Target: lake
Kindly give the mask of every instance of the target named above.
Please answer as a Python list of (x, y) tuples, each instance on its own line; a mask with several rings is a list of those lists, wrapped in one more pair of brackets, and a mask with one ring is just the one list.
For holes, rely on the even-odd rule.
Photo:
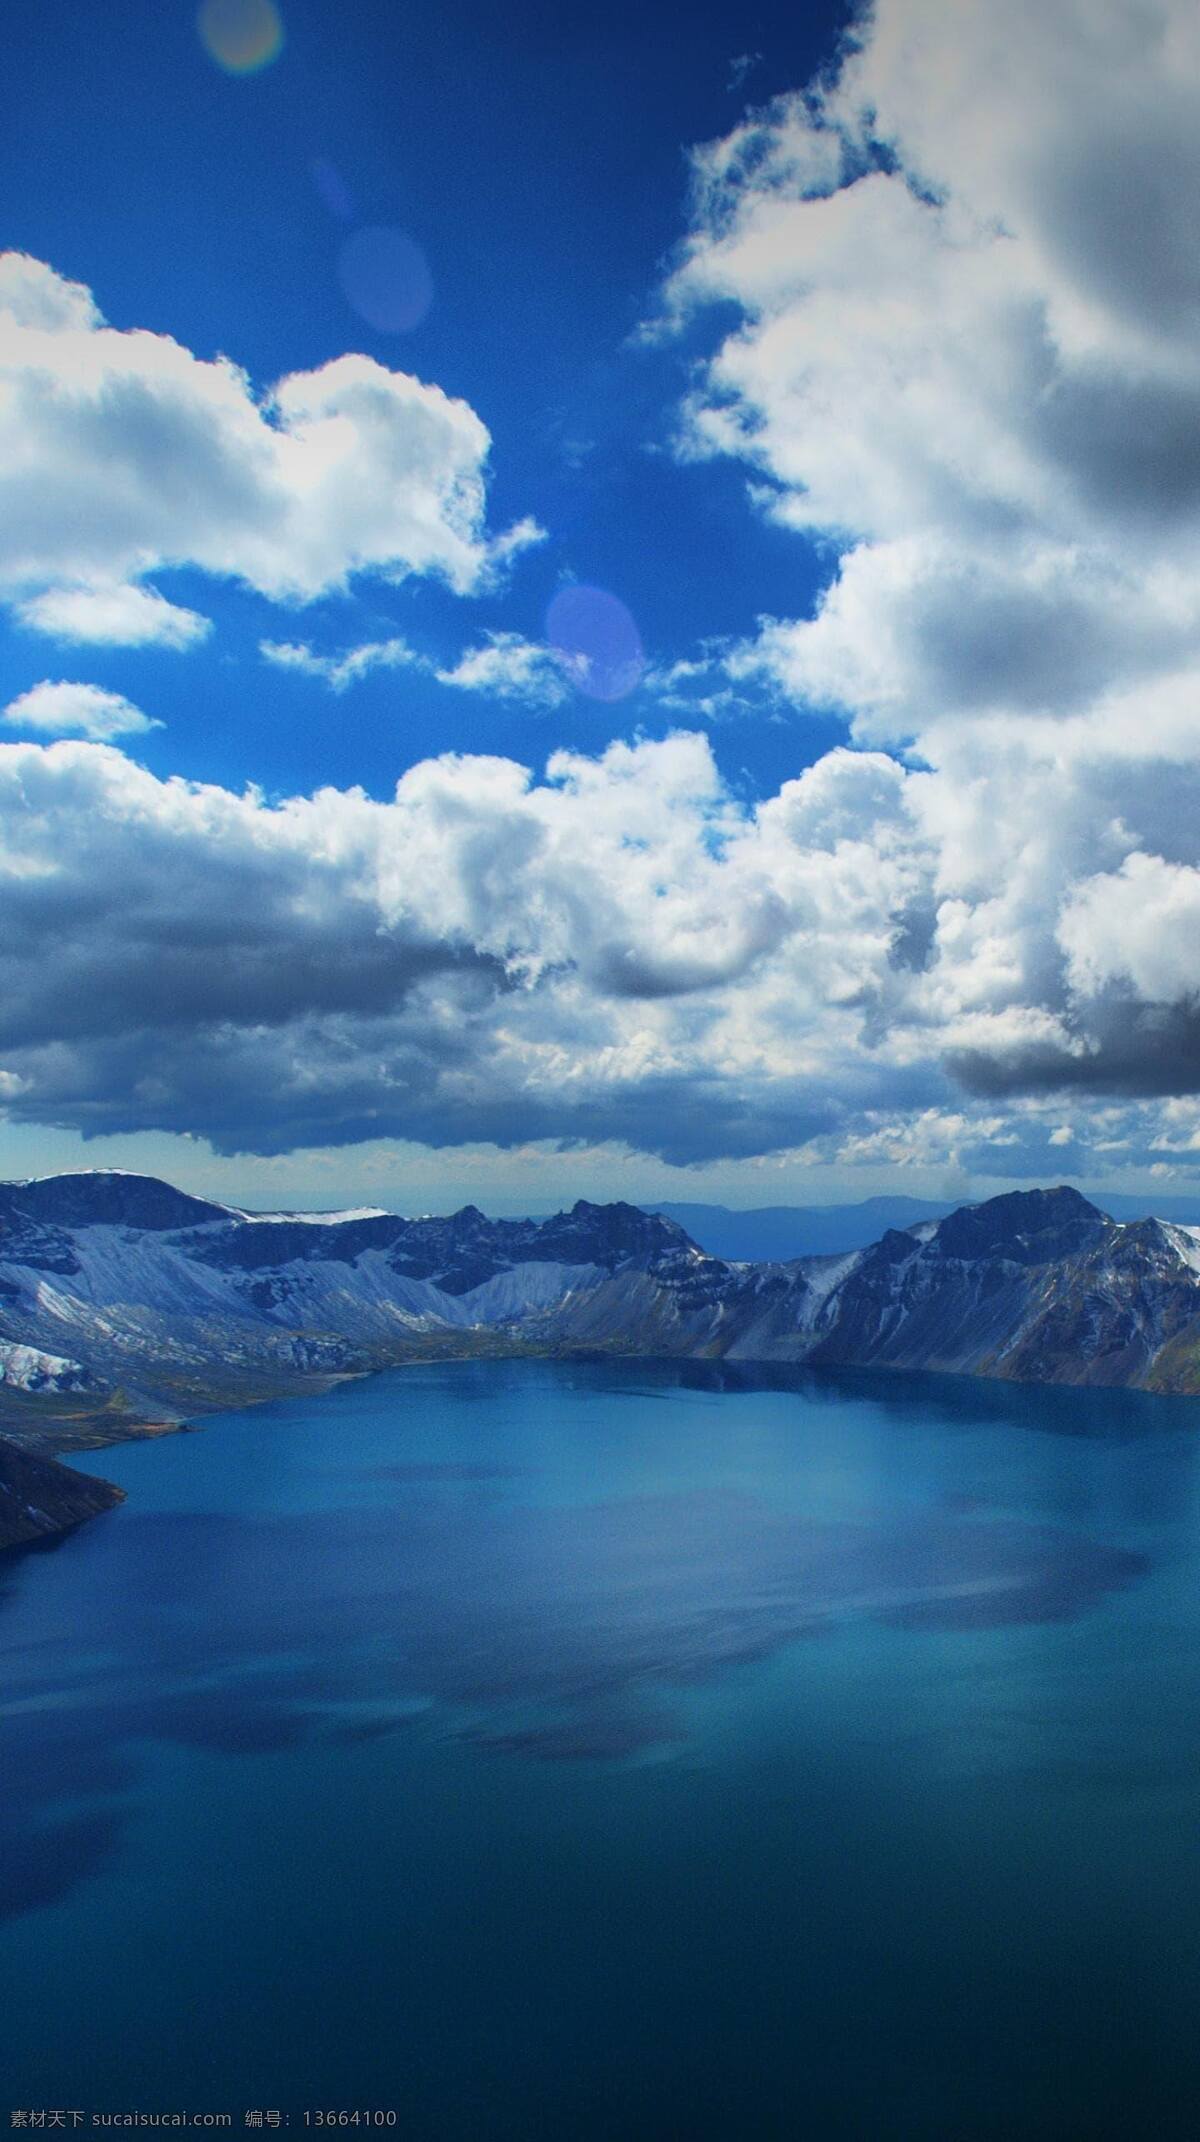
[(871, 2138), (871, 2142), (1069, 2142), (1200, 2130), (1200, 1403), (926, 1378), (749, 1376), (693, 1365), (514, 1363), (411, 1367), (313, 1399), (223, 1416), (195, 1434), (98, 1453), (91, 1466), (127, 1488), (129, 1503), (56, 1546), (0, 1562), (0, 2107), (231, 2114), (396, 2110), (398, 2132), (424, 2138)]

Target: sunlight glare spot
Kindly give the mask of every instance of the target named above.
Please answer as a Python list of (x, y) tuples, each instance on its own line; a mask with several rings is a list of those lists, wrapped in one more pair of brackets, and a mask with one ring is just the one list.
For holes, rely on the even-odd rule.
[(234, 75), (245, 75), (257, 72), (277, 58), (284, 44), (283, 22), (273, 0), (204, 0), (198, 15), (199, 35), (209, 54), (222, 69)]

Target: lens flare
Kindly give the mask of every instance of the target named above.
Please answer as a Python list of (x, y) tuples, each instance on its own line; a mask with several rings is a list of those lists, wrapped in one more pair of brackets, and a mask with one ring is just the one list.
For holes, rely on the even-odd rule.
[(284, 30), (281, 17), (273, 0), (204, 0), (197, 18), (200, 38), (213, 60), (227, 73), (245, 75), (259, 71), (277, 58), (284, 45)]
[(338, 270), (342, 288), (350, 304), (369, 325), (382, 333), (405, 333), (416, 327), (428, 312), (433, 296), (433, 284), (426, 258), (415, 242), (398, 229), (384, 226), (367, 226), (349, 235), (339, 250)]
[(315, 158), (310, 167), (315, 187), (326, 208), (340, 221), (347, 223), (354, 221), (355, 211), (353, 195), (338, 169), (327, 157)]
[(623, 699), (635, 690), (645, 670), (645, 658), (636, 623), (626, 606), (613, 594), (594, 586), (575, 584), (560, 589), (548, 606), (545, 635), (568, 677), (580, 692), (599, 701), (611, 703)]

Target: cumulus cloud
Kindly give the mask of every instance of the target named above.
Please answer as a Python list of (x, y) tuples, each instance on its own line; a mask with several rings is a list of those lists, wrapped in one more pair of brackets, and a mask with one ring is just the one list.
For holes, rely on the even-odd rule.
[(682, 1159), (713, 1151), (754, 1152), (831, 1128), (854, 1090), (879, 1094), (884, 1065), (849, 1064), (855, 1034), (902, 973), (890, 960), (894, 920), (919, 878), (914, 830), (885, 760), (860, 804), (877, 822), (878, 845), (839, 836), (839, 780), (862, 782), (853, 754), (749, 817), (726, 791), (703, 739), (682, 735), (657, 744), (615, 745), (597, 761), (556, 752), (542, 781), (506, 759), (444, 758), (411, 768), (387, 804), (337, 790), (282, 804), (154, 777), (109, 748), (69, 743), (0, 748), (0, 897), (4, 912), (0, 1061), (22, 1085), (8, 1105), (21, 1118), (95, 1129), (195, 1129), (229, 1151), (393, 1134), (444, 1143), (466, 1138), (614, 1137)]
[(1014, 711), (1056, 714), (1104, 689), (1173, 671), (1200, 652), (1200, 299), (1200, 234), (1187, 208), (1200, 178), (1200, 85), (1194, 12), (1183, 0), (1111, 0), (1049, 8), (1024, 0), (1001, 12), (981, 0), (962, 0), (950, 29), (941, 0), (878, 0), (829, 83), (781, 101), (698, 155), (696, 221), (666, 295), (676, 314), (732, 300), (742, 317), (714, 354), (684, 415), (683, 451), (740, 455), (753, 469), (762, 507), (785, 525), (837, 542), (841, 563), (817, 616), (774, 623), (754, 653), (796, 697), (844, 706), (862, 735), (887, 740), (919, 736), (932, 715)]
[(484, 525), (489, 433), (468, 403), (362, 355), (346, 354), (257, 393), (245, 372), (224, 356), (204, 360), (168, 336), (107, 326), (90, 292), (22, 254), (0, 255), (0, 588), (23, 603), (27, 623), (116, 641), (124, 624), (135, 643), (183, 634), (182, 617), (139, 581), (163, 566), (186, 564), (242, 583), (277, 602), (305, 602), (369, 572), (394, 581), (413, 575), (436, 575), (461, 594), (478, 590), (542, 533), (528, 518), (495, 538)]
[(16, 614), (23, 625), (58, 640), (98, 645), (155, 646), (184, 650), (204, 640), (211, 631), (211, 621), (193, 610), (170, 602), (154, 589), (127, 583), (97, 584), (89, 586), (51, 588), (18, 604)]
[(44, 680), (11, 702), (0, 717), (7, 725), (55, 736), (79, 736), (102, 742), (126, 735), (146, 733), (162, 726), (120, 695), (88, 683)]
[[(1113, 751), (1054, 764), (1043, 722), (1003, 762), (970, 728), (953, 772), (903, 764), (886, 752), (836, 749), (754, 808), (731, 792), (700, 734), (611, 746), (597, 758), (555, 751), (540, 778), (507, 758), (446, 756), (410, 767), (386, 802), (333, 788), (282, 802), (154, 776), (110, 747), (87, 742), (0, 746), (0, 1057), (11, 1118), (96, 1132), (191, 1131), (228, 1151), (266, 1152), (391, 1136), (428, 1142), (616, 1141), (677, 1163), (798, 1151), (812, 1160), (1048, 1175), (1126, 1160), (1173, 1166), (1200, 1145), (1200, 1026), (1188, 968), (1162, 964), (1154, 931), (1200, 909), (1191, 865), (1145, 862), (1139, 828), (1172, 788), (1180, 849), (1200, 803), (1200, 755), (1162, 765), (1158, 785)], [(1040, 781), (1049, 807), (1021, 820), (1020, 799)]]
[(1200, 29), (1185, 0), (1093, 0), (1052, 8), (962, 0), (949, 27), (941, 0), (883, 0), (861, 13), (830, 76), (774, 103), (695, 155), (694, 220), (663, 296), (665, 326), (714, 317), (721, 333), (681, 413), (680, 454), (741, 458), (758, 507), (832, 562), (814, 613), (763, 619), (754, 638), (709, 657), (731, 687), (763, 687), (795, 705), (841, 709), (858, 740), (896, 752), (930, 865), (894, 945), (913, 978), (887, 1045), (935, 1059), (979, 1096), (1029, 1099), (1075, 1088), (1095, 1113), (1103, 1096), (1190, 1095), (1200, 1082), (1196, 781), (1200, 725), (1200, 229), (1189, 209), (1200, 174)]
[(439, 681), (451, 687), (546, 708), (556, 707), (572, 695), (572, 666), (570, 658), (550, 647), (525, 640), (517, 632), (490, 632), (482, 645), (466, 650), (452, 667), (436, 671)]

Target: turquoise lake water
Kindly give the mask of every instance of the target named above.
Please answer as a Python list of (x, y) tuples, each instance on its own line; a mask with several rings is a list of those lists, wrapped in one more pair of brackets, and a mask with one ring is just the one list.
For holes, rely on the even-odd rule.
[(0, 1564), (0, 2108), (228, 2112), (239, 2131), (249, 2110), (396, 2109), (398, 2133), (435, 2138), (863, 2138), (863, 2142), (1073, 2142), (1200, 2134), (1200, 1404), (1123, 1394), (1020, 1391), (953, 1379), (739, 1377), (701, 1368), (516, 1363), (409, 1368), (309, 1401), (224, 1416), (198, 1433), (97, 1454), (129, 1502), (57, 1546)]

